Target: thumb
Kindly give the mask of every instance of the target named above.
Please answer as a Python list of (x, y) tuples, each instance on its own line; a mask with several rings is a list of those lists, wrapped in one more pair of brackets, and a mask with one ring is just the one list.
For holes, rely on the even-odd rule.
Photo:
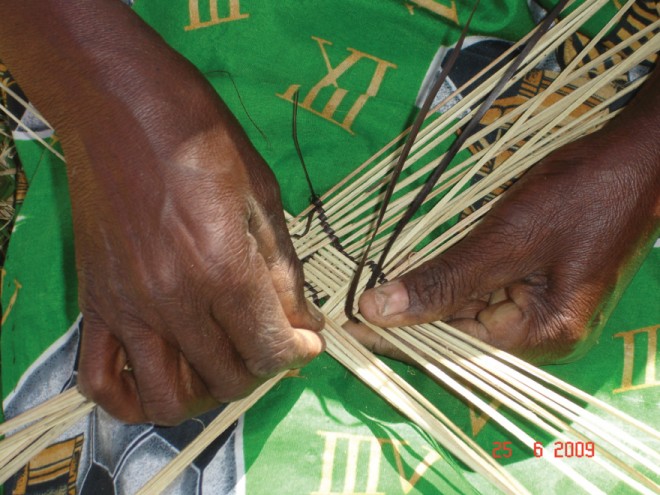
[(322, 313), (311, 303), (307, 301), (304, 295), (304, 274), (302, 263), (299, 259), (290, 239), (281, 207), (270, 213), (269, 218), (264, 214), (259, 217), (252, 219), (252, 232), (258, 244), (259, 251), (267, 265), (273, 285), (281, 305), (291, 325), (296, 328), (306, 329), (318, 332), (323, 329), (324, 321)]
[(404, 275), (379, 287), (365, 291), (359, 299), (360, 312), (370, 322), (382, 327), (403, 326), (430, 322), (446, 318), (463, 309), (486, 303), (481, 301), (486, 295), (520, 277), (522, 267), (516, 265), (499, 251), (493, 252), (481, 247), (479, 242), (462, 243)]

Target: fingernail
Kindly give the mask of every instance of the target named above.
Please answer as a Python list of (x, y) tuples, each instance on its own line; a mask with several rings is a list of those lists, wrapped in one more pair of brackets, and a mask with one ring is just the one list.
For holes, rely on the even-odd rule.
[(393, 281), (385, 284), (375, 289), (375, 302), (379, 314), (385, 317), (399, 314), (406, 311), (409, 306), (409, 299), (407, 291), (404, 285), (398, 281)]
[(318, 321), (322, 321), (324, 320), (324, 316), (322, 312), (317, 308), (318, 307), (308, 300), (306, 300), (308, 310), (313, 317)]

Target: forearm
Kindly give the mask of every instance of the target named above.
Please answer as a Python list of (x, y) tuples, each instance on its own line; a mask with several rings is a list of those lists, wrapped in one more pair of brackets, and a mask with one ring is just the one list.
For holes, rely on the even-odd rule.
[[(212, 109), (196, 107), (195, 101), (207, 102), (208, 93), (213, 91), (209, 85), (199, 83), (202, 77), (186, 60), (169, 47), (158, 35), (127, 7), (117, 0), (81, 0), (74, 2), (63, 0), (0, 0), (0, 10), (3, 14), (0, 26), (0, 55), (30, 98), (57, 129), (72, 127), (72, 113), (76, 114), (76, 125), (92, 122), (121, 110), (124, 120), (128, 113), (144, 126), (157, 121), (159, 126), (182, 121), (200, 128), (211, 125), (202, 118)], [(171, 96), (180, 88), (187, 88), (188, 93), (185, 106)], [(218, 107), (218, 112), (224, 114), (226, 109)]]

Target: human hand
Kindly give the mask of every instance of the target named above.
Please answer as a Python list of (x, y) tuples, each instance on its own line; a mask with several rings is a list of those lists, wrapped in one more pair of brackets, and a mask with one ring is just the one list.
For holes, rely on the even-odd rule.
[(144, 421), (173, 424), (216, 405), (244, 396), (264, 379), (282, 370), (303, 365), (323, 350), (321, 336), (309, 330), (321, 330), (323, 320), (308, 310), (302, 292), (303, 274), (286, 232), (276, 180), (238, 128), (222, 120), (217, 127), (183, 142), (172, 137), (178, 148), (155, 149), (153, 143), (120, 133), (120, 137), (134, 142), (117, 151), (116, 144), (87, 140), (84, 151), (67, 146), (66, 135), (62, 134), (70, 166), (76, 171), (71, 180), (81, 310), (85, 316), (79, 371), (79, 388), (114, 416), (131, 422)]
[[(625, 117), (603, 130), (561, 149), (545, 159), (523, 177), (465, 239), (434, 259), (393, 281), (364, 293), (359, 300), (360, 313), (370, 322), (383, 327), (401, 326), (443, 320), (486, 342), (537, 363), (567, 361), (579, 357), (599, 335), (598, 331), (644, 252), (643, 246), (656, 238), (660, 213), (660, 151), (652, 136), (657, 133), (657, 127), (646, 136), (646, 144), (632, 134)], [(366, 328), (352, 325), (350, 331), (376, 352), (401, 358), (401, 353)]]
[[(184, 105), (198, 110), (178, 113), (176, 126), (185, 129), (183, 137), (178, 130), (158, 122), (157, 139), (122, 124), (110, 143), (95, 132), (86, 139), (84, 148), (71, 145), (65, 132), (62, 137), (72, 173), (71, 184), (80, 293), (84, 324), (79, 376), (80, 389), (116, 417), (129, 421), (152, 421), (171, 425), (218, 404), (242, 397), (275, 372), (303, 365), (323, 350), (323, 341), (316, 332), (322, 328), (322, 317), (309, 310), (303, 297), (303, 271), (288, 237), (275, 177), (215, 95), (209, 92)], [(193, 123), (204, 123), (201, 132), (189, 136)], [(127, 118), (117, 114), (112, 120), (125, 123)], [(123, 369), (130, 362), (131, 372)]]
[(323, 350), (322, 317), (308, 306), (303, 296), (303, 272), (288, 236), (275, 177), (205, 78), (125, 6), (115, 0), (100, 0), (24, 2), (4, 0), (7, 16), (0, 37), (2, 54), (30, 98), (56, 128), (66, 156), (73, 216), (80, 305), (84, 318), (78, 375), (79, 389), (114, 416), (128, 422), (151, 421), (169, 426), (225, 402), (245, 396), (264, 380), (279, 371), (303, 365)]

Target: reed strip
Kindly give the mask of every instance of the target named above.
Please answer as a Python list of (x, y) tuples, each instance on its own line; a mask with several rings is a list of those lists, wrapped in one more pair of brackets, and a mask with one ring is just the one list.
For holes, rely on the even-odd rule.
[(138, 491), (135, 495), (148, 495), (161, 493), (194, 461), (197, 456), (238, 419), (287, 374), (281, 373), (259, 386), (251, 395), (243, 399), (228, 404), (225, 408), (205, 429), (195, 440), (185, 448), (155, 476)]
[(23, 129), (27, 132), (28, 135), (40, 143), (49, 151), (63, 162), (65, 162), (65, 157), (56, 150), (48, 143), (41, 137), (28, 127), (24, 126), (20, 119), (11, 112), (2, 104), (0, 104), (0, 109), (12, 120), (16, 123)]
[(83, 397), (75, 387), (55, 396), (39, 405), (34, 407), (15, 417), (7, 420), (3, 423), (0, 423), (0, 436), (6, 435), (10, 432), (24, 427), (29, 424), (44, 418), (53, 412), (62, 409), (66, 409), (78, 406), (87, 400), (84, 396)]
[(17, 454), (7, 459), (5, 459), (0, 468), (0, 484), (4, 483), (8, 478), (26, 464), (36, 455), (49, 445), (87, 414), (93, 410), (95, 403), (87, 402), (61, 416), (51, 419), (52, 425), (50, 428), (43, 432), (36, 438), (31, 438), (29, 443)]

